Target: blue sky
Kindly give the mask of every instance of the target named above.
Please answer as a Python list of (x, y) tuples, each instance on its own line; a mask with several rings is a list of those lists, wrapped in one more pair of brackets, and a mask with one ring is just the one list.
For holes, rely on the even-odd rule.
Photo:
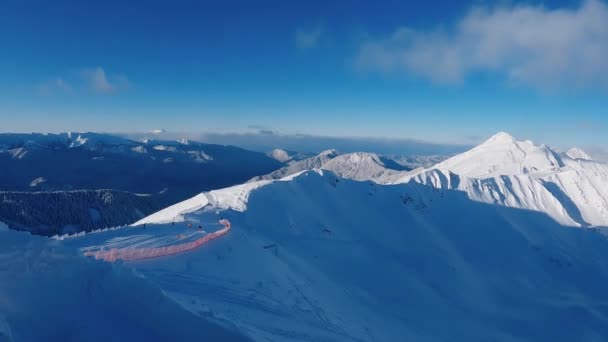
[(145, 1), (61, 1), (7, 0), (0, 3), (0, 131), (87, 131), (134, 132), (163, 128), (173, 132), (209, 132), (222, 133), (268, 131), (286, 135), (301, 134), (346, 137), (375, 137), (408, 138), (445, 143), (473, 144), (498, 131), (507, 131), (519, 137), (560, 146), (608, 146), (608, 5), (600, 0), (539, 2), (433, 1), (305, 1)]

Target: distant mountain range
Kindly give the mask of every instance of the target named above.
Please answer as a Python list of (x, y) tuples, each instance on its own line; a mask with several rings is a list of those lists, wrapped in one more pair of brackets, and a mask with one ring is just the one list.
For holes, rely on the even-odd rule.
[[(240, 183), (254, 176), (274, 171), (284, 164), (261, 153), (249, 151), (236, 147), (201, 143), (184, 140), (174, 141), (150, 140), (136, 141), (108, 134), (88, 133), (64, 133), (60, 134), (0, 134), (0, 191), (0, 220), (17, 229), (29, 230), (41, 234), (53, 234), (100, 228), (131, 223), (162, 208), (187, 198), (202, 191), (220, 188)], [(115, 216), (109, 213), (120, 213)]]
[(3, 171), (3, 175), (0, 179), (0, 189), (7, 191), (91, 190), (104, 189), (113, 189), (138, 193), (154, 194), (163, 193), (167, 202), (174, 202), (205, 190), (224, 187), (242, 182), (256, 175), (267, 173), (282, 167), (281, 163), (261, 153), (248, 151), (240, 148), (229, 146), (206, 144), (184, 140), (176, 141), (159, 141), (153, 140), (135, 141), (111, 135), (92, 133), (64, 133), (62, 134), (0, 134), (0, 167)]
[(449, 156), (405, 156), (401, 155), (383, 156), (374, 153), (362, 152), (358, 152), (341, 154), (336, 150), (330, 150), (324, 151), (316, 155), (306, 157), (305, 153), (294, 155), (281, 150), (274, 150), (272, 155), (286, 156), (284, 159), (288, 160), (288, 165), (271, 173), (265, 175), (254, 177), (250, 181), (279, 179), (303, 171), (313, 169), (322, 169), (331, 171), (340, 177), (358, 180), (373, 180), (380, 183), (387, 183), (401, 178), (409, 174), (409, 172), (415, 169), (432, 165), (444, 160)]

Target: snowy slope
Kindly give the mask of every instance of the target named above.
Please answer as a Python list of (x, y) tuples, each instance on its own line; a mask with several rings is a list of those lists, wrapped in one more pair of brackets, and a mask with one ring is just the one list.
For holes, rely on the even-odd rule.
[(202, 209), (208, 205), (211, 205), (219, 209), (231, 209), (244, 212), (249, 194), (254, 190), (271, 182), (269, 181), (258, 181), (243, 184), (220, 190), (216, 190), (200, 194), (190, 199), (183, 201), (151, 215), (133, 224), (138, 225), (150, 223), (160, 223), (183, 222), (185, 214)]
[(457, 174), (469, 177), (480, 178), (488, 176), (505, 175), (514, 175), (544, 172), (551, 172), (559, 170), (563, 165), (558, 155), (545, 145), (537, 146), (530, 141), (521, 142), (516, 140), (509, 134), (502, 132), (493, 136), (485, 142), (470, 150), (438, 164), (433, 167), (442, 170), (449, 170)]
[(506, 133), (499, 133), (480, 145), (464, 153), (451, 158), (430, 168), (400, 179), (396, 183), (413, 181), (443, 189), (454, 189), (466, 192), (471, 199), (488, 203), (543, 212), (562, 224), (573, 226), (608, 226), (608, 164), (582, 159), (573, 159), (565, 155), (560, 155), (544, 145), (538, 146), (529, 141), (519, 142)]
[[(200, 197), (148, 220), (147, 234), (180, 226), (186, 231), (184, 223), (172, 225), (168, 221), (216, 222), (219, 217), (226, 217), (233, 223), (230, 233), (196, 250), (178, 255), (128, 264), (184, 308), (214, 320), (232, 324), (256, 341), (601, 341), (608, 338), (608, 294), (603, 287), (608, 281), (608, 240), (593, 230), (566, 229), (542, 213), (471, 201), (462, 191), (442, 190), (415, 182), (387, 185), (343, 179), (328, 171), (315, 170), (295, 175), (282, 181), (264, 182), (214, 191), (212, 203)], [(85, 248), (113, 243), (126, 231), (108, 231), (62, 241), (68, 247)], [(128, 228), (137, 235), (142, 234), (142, 228)]]
[(60, 245), (57, 241), (24, 233), (0, 230), (0, 341), (160, 341), (244, 341), (248, 339), (228, 328), (212, 323), (206, 318), (186, 310), (165, 296), (159, 288), (135, 273), (127, 266), (106, 264), (86, 259), (78, 252)]
[(370, 180), (382, 184), (389, 183), (404, 176), (409, 173), (404, 167), (391, 160), (384, 158), (372, 153), (355, 152), (355, 153), (343, 154), (326, 162), (321, 168), (332, 172), (341, 177), (356, 180)]

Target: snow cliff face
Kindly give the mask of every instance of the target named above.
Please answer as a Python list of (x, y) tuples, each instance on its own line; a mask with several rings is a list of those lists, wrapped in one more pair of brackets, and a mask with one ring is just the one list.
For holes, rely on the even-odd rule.
[[(608, 313), (601, 307), (608, 299), (604, 286), (607, 281), (608, 239), (593, 230), (567, 229), (541, 213), (472, 201), (464, 191), (444, 189), (415, 182), (387, 185), (343, 179), (325, 169), (301, 172), (282, 180), (252, 183), (206, 193), (148, 218), (146, 231), (133, 226), (134, 244), (140, 236), (180, 225), (166, 222), (216, 222), (219, 217), (226, 217), (233, 224), (229, 234), (195, 251), (130, 265), (171, 298), (191, 312), (206, 312), (211, 317), (234, 325), (254, 340), (309, 341), (398, 341), (494, 340), (593, 341), (608, 336)], [(117, 241), (114, 231), (65, 240), (66, 244), (81, 248)], [(454, 173), (450, 182), (458, 182)]]
[(413, 181), (443, 189), (454, 189), (466, 192), (471, 199), (483, 202), (517, 208), (533, 210), (545, 213), (560, 223), (571, 226), (608, 226), (608, 164), (593, 161), (582, 158), (573, 159), (567, 155), (560, 155), (544, 145), (538, 146), (529, 141), (519, 142), (506, 133), (499, 133), (480, 145), (469, 151), (451, 158), (430, 168), (400, 179), (396, 183)]

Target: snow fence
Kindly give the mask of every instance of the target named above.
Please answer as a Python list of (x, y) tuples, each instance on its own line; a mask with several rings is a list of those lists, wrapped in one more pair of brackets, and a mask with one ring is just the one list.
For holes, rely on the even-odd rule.
[(103, 260), (109, 262), (114, 262), (118, 260), (130, 261), (135, 260), (159, 257), (171, 255), (195, 249), (208, 242), (224, 235), (231, 229), (231, 224), (227, 219), (223, 219), (218, 222), (225, 227), (213, 233), (209, 233), (199, 239), (186, 243), (160, 247), (124, 248), (114, 248), (106, 250), (92, 251), (88, 251), (84, 253), (87, 256), (91, 256), (98, 260)]

